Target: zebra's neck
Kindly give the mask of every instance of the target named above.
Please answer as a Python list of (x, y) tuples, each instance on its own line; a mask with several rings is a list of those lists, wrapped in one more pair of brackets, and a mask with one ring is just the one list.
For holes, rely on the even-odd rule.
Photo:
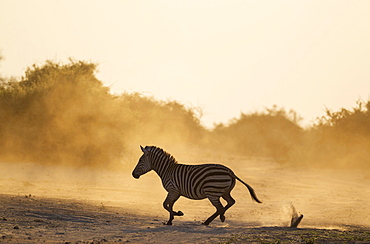
[(176, 164), (172, 162), (157, 162), (154, 167), (154, 164), (153, 166), (153, 170), (158, 174), (160, 178), (164, 178), (167, 175), (171, 168), (175, 166)]
[(151, 162), (152, 168), (162, 179), (169, 171), (169, 170), (177, 164), (177, 162), (174, 157), (167, 153), (162, 150), (160, 151), (155, 151), (151, 153), (150, 158), (151, 156)]

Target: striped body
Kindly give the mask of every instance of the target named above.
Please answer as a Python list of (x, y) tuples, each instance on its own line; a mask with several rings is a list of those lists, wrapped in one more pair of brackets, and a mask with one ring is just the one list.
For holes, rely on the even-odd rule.
[(185, 197), (196, 200), (204, 199), (210, 196), (216, 196), (221, 197), (226, 192), (231, 190), (235, 184), (235, 178), (232, 176), (233, 172), (228, 168), (222, 165), (215, 164), (191, 165), (175, 164), (162, 179), (162, 183), (167, 192), (174, 191)]
[[(178, 164), (175, 158), (160, 148), (152, 146), (148, 146), (144, 148), (141, 147), (144, 154), (140, 158), (138, 163), (132, 173), (134, 178), (138, 178), (142, 175), (152, 170), (158, 174), (162, 181), (163, 187), (167, 190), (168, 194), (163, 204), (164, 208), (170, 213), (170, 218), (166, 224), (171, 226), (174, 216), (181, 216), (184, 214), (180, 211), (177, 212), (172, 209), (174, 204), (181, 195), (191, 199), (198, 200), (208, 198), (215, 207), (217, 211), (206, 220), (203, 224), (208, 225), (215, 218), (219, 215), (222, 222), (225, 220), (224, 212), (236, 202), (231, 196), (229, 192), (234, 188), (236, 180), (242, 182), (248, 189), (253, 199), (260, 203), (252, 187), (251, 187), (235, 175), (232, 170), (223, 165), (217, 164), (190, 165)], [(220, 201), (221, 196), (228, 204), (224, 207)]]

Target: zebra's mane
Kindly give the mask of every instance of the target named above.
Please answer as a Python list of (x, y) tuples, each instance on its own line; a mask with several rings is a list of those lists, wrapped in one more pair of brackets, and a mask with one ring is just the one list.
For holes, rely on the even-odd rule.
[(176, 164), (178, 163), (176, 159), (169, 153), (165, 151), (161, 148), (154, 146), (146, 146), (145, 149), (154, 154), (160, 156), (164, 156), (168, 158), (171, 162)]

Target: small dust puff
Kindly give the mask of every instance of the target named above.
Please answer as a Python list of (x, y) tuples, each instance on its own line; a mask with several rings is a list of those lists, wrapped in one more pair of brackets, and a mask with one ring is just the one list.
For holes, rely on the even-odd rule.
[(291, 222), (291, 223), (290, 227), (293, 228), (297, 228), (299, 224), (303, 218), (304, 217), (302, 213), (299, 217), (292, 217)]
[(304, 217), (303, 214), (298, 215), (298, 214), (294, 206), (292, 205), (294, 204), (291, 204), (292, 214), (291, 223), (290, 227), (293, 228), (297, 228), (299, 224), (303, 218)]

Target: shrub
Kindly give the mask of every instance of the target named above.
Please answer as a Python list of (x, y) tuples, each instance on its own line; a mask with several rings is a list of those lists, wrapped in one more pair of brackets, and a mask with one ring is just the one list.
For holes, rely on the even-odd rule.
[(317, 165), (329, 167), (370, 167), (370, 101), (366, 102), (358, 101), (356, 106), (350, 110), (343, 108), (336, 112), (326, 109), (326, 115), (319, 118), (316, 123), (307, 133), (304, 146), (307, 150), (305, 160)]
[(297, 115), (294, 111), (287, 112), (282, 108), (274, 107), (271, 109), (266, 109), (266, 111), (259, 113), (246, 114), (242, 113), (238, 119), (231, 120), (228, 125), (218, 124), (213, 131), (213, 136), (218, 145), (230, 152), (236, 153), (241, 155), (273, 157), (280, 161), (285, 161), (289, 157), (290, 151), (294, 148), (296, 144), (300, 142), (303, 130), (298, 124), (299, 119)]
[(103, 166), (119, 162), (123, 156), (130, 154), (133, 146), (137, 151), (139, 144), (157, 144), (161, 145), (188, 144), (200, 138), (205, 130), (200, 124), (200, 120), (194, 110), (174, 101), (166, 102), (157, 101), (152, 98), (144, 97), (137, 93), (115, 96), (95, 77), (96, 65), (91, 63), (71, 61), (67, 64), (61, 64), (48, 61), (42, 66), (34, 65), (26, 70), (25, 76), (19, 81), (1, 82), (0, 87), (0, 151), (0, 158), (4, 160), (58, 163), (64, 163), (76, 165), (96, 165)]

